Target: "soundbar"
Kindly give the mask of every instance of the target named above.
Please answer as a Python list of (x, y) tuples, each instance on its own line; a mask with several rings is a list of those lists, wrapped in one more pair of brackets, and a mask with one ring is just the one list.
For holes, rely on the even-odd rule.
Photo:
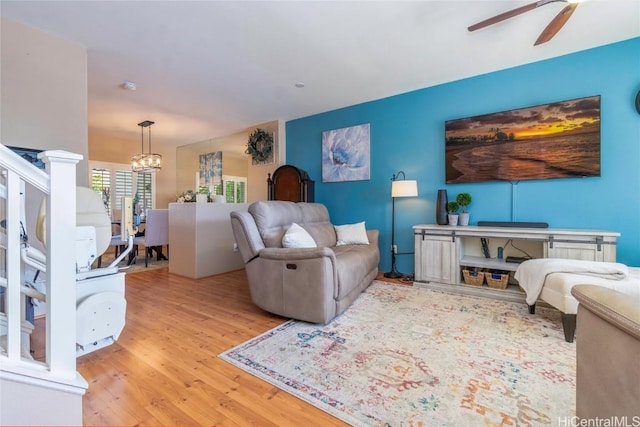
[(478, 221), (477, 225), (483, 227), (502, 227), (525, 228), (547, 228), (549, 227), (548, 223), (544, 222), (525, 222), (495, 221)]
[(519, 257), (511, 256), (507, 256), (505, 260), (506, 262), (511, 263), (521, 263), (531, 258)]

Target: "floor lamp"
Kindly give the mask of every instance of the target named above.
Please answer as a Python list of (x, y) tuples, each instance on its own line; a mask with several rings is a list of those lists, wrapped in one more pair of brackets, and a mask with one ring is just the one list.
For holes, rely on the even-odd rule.
[[(391, 271), (384, 273), (384, 277), (391, 278), (402, 278), (404, 275), (396, 270), (396, 256), (395, 233), (395, 198), (400, 197), (413, 197), (418, 196), (417, 181), (413, 180), (407, 180), (403, 171), (400, 171), (392, 176), (392, 185), (391, 189), (392, 205), (392, 227), (391, 258), (392, 264)], [(402, 179), (400, 180), (400, 175), (402, 175)]]

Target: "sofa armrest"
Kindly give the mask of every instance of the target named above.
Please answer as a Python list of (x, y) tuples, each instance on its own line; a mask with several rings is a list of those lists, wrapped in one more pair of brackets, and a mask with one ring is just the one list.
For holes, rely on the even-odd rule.
[(639, 340), (640, 340), (640, 302), (638, 299), (611, 289), (599, 286), (591, 285), (578, 285), (573, 287), (571, 293), (578, 301), (583, 308), (589, 310), (597, 316)]
[(369, 240), (369, 244), (374, 244), (372, 245), (378, 246), (379, 234), (379, 230), (375, 229), (368, 229), (367, 231), (366, 229), (368, 240)]
[(256, 225), (254, 218), (249, 212), (243, 211), (232, 211), (230, 216), (234, 237), (237, 244), (243, 260), (245, 264), (254, 258), (258, 256), (259, 252), (265, 247)]

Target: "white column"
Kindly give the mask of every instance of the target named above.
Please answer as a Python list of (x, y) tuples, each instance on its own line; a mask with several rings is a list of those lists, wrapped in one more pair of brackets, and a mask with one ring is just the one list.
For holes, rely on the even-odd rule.
[(47, 246), (47, 276), (46, 289), (48, 309), (46, 321), (47, 359), (51, 373), (64, 378), (76, 378), (76, 276), (75, 255), (76, 215), (76, 164), (82, 159), (82, 155), (56, 150), (43, 152), (38, 155), (46, 164), (46, 170), (50, 177), (50, 191), (46, 206), (47, 212), (46, 240)]

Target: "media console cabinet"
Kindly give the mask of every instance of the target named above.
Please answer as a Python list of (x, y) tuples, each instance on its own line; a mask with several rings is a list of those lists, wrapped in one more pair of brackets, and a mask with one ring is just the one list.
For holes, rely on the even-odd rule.
[[(616, 262), (616, 239), (621, 233), (598, 230), (470, 226), (447, 226), (431, 224), (413, 225), (415, 244), (415, 278), (414, 285), (435, 289), (479, 296), (484, 296), (524, 303), (525, 296), (517, 285), (511, 285), (504, 289), (494, 289), (484, 285), (483, 287), (463, 284), (461, 270), (465, 268), (479, 268), (509, 272), (515, 272), (519, 264), (505, 261), (508, 256), (532, 258), (558, 258)], [(487, 259), (482, 253), (481, 238), (486, 239), (491, 257)], [(503, 259), (497, 258), (498, 247), (502, 248)]]

